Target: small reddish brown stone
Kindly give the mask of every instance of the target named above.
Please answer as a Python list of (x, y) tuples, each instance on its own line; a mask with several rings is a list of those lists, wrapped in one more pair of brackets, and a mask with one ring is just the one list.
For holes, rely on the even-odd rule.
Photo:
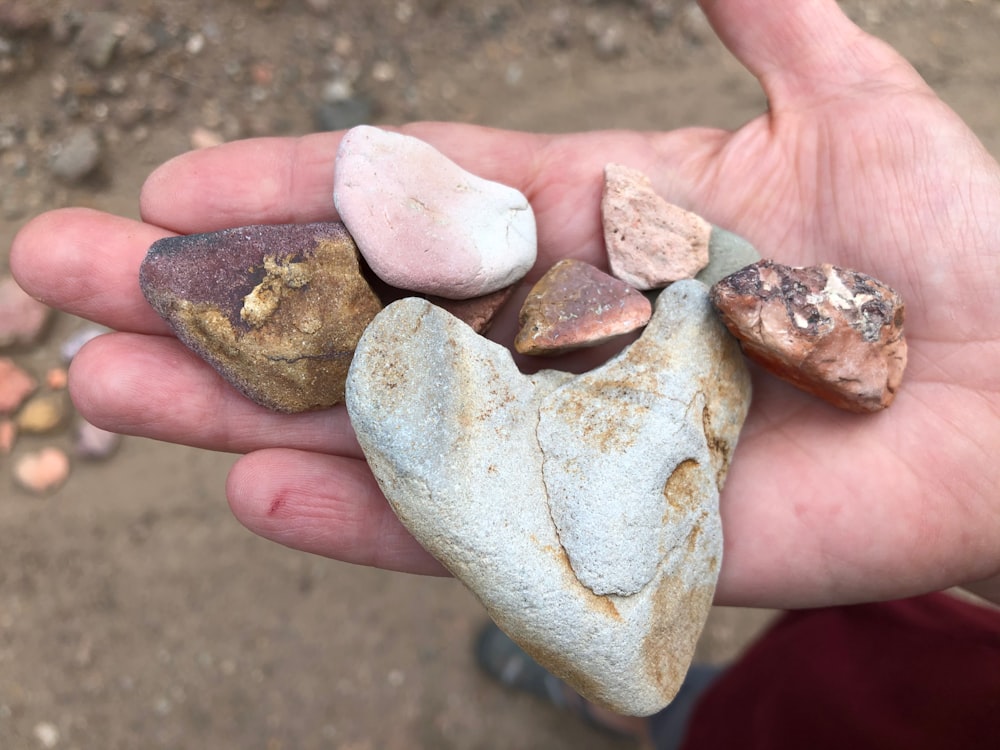
[(484, 335), (488, 332), (498, 312), (511, 297), (516, 285), (512, 285), (489, 294), (464, 300), (453, 300), (435, 296), (428, 296), (427, 300), (433, 304), (444, 309), (474, 329), (477, 333)]
[(648, 299), (627, 284), (582, 261), (569, 259), (558, 262), (535, 284), (522, 306), (519, 316), (520, 329), (515, 340), (515, 349), (522, 354), (548, 355), (599, 344), (609, 339), (632, 331), (646, 324), (651, 317), (651, 305)]
[(907, 358), (907, 345), (903, 334), (904, 304), (898, 293), (880, 281), (861, 273), (829, 265), (801, 268), (790, 267), (763, 260), (725, 278), (712, 287), (712, 300), (729, 329), (740, 341), (746, 355), (777, 376), (841, 408), (857, 412), (874, 412), (890, 406), (900, 385)]

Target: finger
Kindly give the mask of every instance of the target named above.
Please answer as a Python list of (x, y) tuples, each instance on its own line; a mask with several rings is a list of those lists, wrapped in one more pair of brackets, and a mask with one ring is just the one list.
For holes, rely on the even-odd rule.
[(784, 0), (762, 3), (751, 0), (701, 0), (701, 5), (717, 33), (727, 47), (761, 83), (769, 98), (772, 111), (807, 106), (810, 102), (821, 101), (848, 87), (916, 83), (919, 78), (910, 66), (887, 45), (863, 32), (846, 16), (834, 0)]
[(290, 415), (277, 413), (256, 405), (237, 392), (210, 367), (173, 338), (119, 333), (104, 335), (88, 343), (73, 360), (70, 372), (70, 388), (75, 405), (88, 421), (112, 431), (215, 450), (241, 453), (276, 446), (343, 454), (354, 458), (362, 455), (343, 405), (327, 410)]
[[(609, 162), (623, 163), (655, 175), (659, 185), (682, 184), (678, 164), (684, 160), (666, 161), (646, 134), (610, 131), (562, 136), (541, 136), (458, 124), (416, 123), (401, 130), (428, 142), (474, 174), (520, 189), (531, 202), (537, 222), (539, 252), (538, 275), (562, 257), (574, 257), (599, 265), (606, 264), (599, 210), (604, 166)], [(257, 223), (303, 222), (336, 218), (332, 200), (335, 152), (342, 134), (322, 133), (295, 139), (260, 139), (233, 143), (181, 155), (155, 171), (143, 188), (141, 204), (145, 220), (183, 234)]]
[(147, 333), (167, 333), (169, 328), (144, 299), (138, 283), (138, 269), (150, 245), (168, 234), (161, 229), (131, 220), (87, 209), (64, 209), (43, 214), (29, 222), (16, 236), (11, 249), (11, 268), (18, 281), (26, 291), (51, 306), (116, 329)]
[[(148, 178), (139, 199), (144, 220), (184, 234), (258, 223), (297, 223), (336, 219), (333, 198), (334, 162), (342, 133), (318, 133), (294, 139), (284, 138), (253, 139), (186, 153), (164, 164)], [(540, 136), (510, 133), (472, 126), (422, 124), (404, 129), (443, 149), (459, 163), (483, 177), (519, 187), (531, 178), (533, 146), (542, 140)]]
[(230, 472), (227, 489), (230, 505), (237, 518), (252, 531), (266, 538), (296, 549), (352, 563), (414, 573), (446, 575), (447, 571), (405, 530), (385, 500), (366, 464), (360, 460), (281, 449), (254, 452), (239, 460)]

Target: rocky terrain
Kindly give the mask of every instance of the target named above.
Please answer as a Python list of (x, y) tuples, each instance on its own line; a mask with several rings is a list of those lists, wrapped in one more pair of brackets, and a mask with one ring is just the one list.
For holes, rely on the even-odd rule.
[[(248, 534), (229, 517), (222, 488), (231, 457), (130, 438), (99, 462), (75, 455), (75, 418), (63, 391), (64, 346), (87, 325), (58, 314), (0, 352), (65, 411), (39, 434), (24, 429), (6, 449), (0, 433), (0, 748), (388, 748), (627, 747), (530, 698), (508, 694), (476, 673), (469, 645), (483, 616), (478, 604), (456, 583), (363, 570), (285, 550)], [(666, 128), (689, 124), (735, 127), (765, 107), (755, 83), (715, 40), (698, 8), (685, 0), (617, 0), (461, 3), (456, 0), (299, 0), (83, 2), (0, 0), (0, 276), (6, 275), (9, 243), (22, 223), (49, 207), (83, 205), (135, 217), (141, 181), (155, 165), (183, 151), (237, 138), (421, 119), (461, 120), (505, 127), (559, 131), (605, 127)], [(863, 26), (896, 45), (997, 155), (1000, 149), (1000, 6), (991, 0), (848, 0), (843, 7)], [(771, 613), (716, 609), (698, 651), (702, 659), (730, 659)], [(16, 484), (13, 470), (20, 458), (51, 448), (69, 455), (69, 476), (58, 490), (35, 494)]]

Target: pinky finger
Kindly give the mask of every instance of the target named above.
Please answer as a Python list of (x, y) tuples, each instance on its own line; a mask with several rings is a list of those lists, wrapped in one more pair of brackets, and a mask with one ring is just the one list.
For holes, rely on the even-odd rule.
[(276, 448), (253, 452), (240, 459), (231, 470), (227, 485), (227, 495), (233, 513), (248, 529), (265, 538), (295, 549), (351, 563), (422, 574), (447, 575), (447, 571), (414, 539), (398, 520), (382, 494), (366, 463), (362, 460), (294, 450)]

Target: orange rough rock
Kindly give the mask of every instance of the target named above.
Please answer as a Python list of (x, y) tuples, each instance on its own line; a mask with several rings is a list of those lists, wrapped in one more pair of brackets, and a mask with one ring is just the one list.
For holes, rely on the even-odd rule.
[(712, 287), (712, 300), (730, 331), (741, 343), (745, 354), (773, 374), (841, 408), (857, 412), (874, 412), (890, 406), (900, 385), (907, 358), (907, 345), (903, 335), (904, 303), (896, 291), (868, 275), (826, 264), (798, 269), (763, 260), (721, 280)]

